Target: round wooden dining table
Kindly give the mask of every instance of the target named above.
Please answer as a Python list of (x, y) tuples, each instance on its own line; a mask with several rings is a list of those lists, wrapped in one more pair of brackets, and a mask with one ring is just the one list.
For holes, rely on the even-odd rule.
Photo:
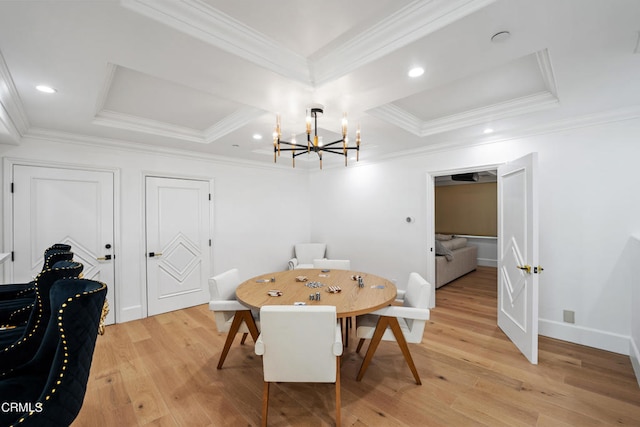
[[(396, 286), (388, 280), (372, 274), (346, 270), (297, 269), (264, 274), (252, 278), (240, 284), (236, 290), (236, 299), (249, 308), (258, 309), (266, 305), (292, 305), (296, 304), (313, 305), (335, 305), (338, 318), (348, 318), (372, 312), (393, 303), (397, 295)], [(397, 318), (383, 315), (378, 318), (376, 328), (356, 379), (361, 380), (369, 365), (386, 329), (391, 329), (415, 379), (417, 384), (422, 384)], [(229, 337), (235, 335), (242, 321), (246, 323), (254, 340), (258, 338), (258, 331), (250, 310), (236, 311)], [(230, 345), (229, 341), (222, 352), (225, 356)], [(345, 340), (348, 346), (348, 332), (345, 330)], [(359, 285), (358, 277), (362, 278), (363, 286)], [(340, 288), (340, 292), (331, 292), (336, 287)]]
[[(235, 291), (237, 300), (251, 308), (258, 309), (265, 305), (291, 305), (295, 304), (316, 305), (335, 305), (338, 318), (345, 318), (368, 313), (389, 305), (395, 300), (397, 293), (396, 286), (388, 280), (372, 274), (346, 270), (297, 269), (264, 274), (250, 279), (240, 284)], [(358, 277), (362, 278), (364, 287), (359, 285)], [(330, 292), (339, 288), (340, 292)]]

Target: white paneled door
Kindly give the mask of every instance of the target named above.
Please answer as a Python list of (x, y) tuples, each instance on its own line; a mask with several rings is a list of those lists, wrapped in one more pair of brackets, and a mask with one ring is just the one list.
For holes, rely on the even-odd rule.
[(537, 364), (538, 358), (538, 275), (541, 269), (538, 264), (538, 219), (535, 174), (537, 163), (536, 152), (498, 167), (498, 322), (499, 326), (531, 363)]
[(108, 289), (107, 298), (110, 305), (110, 311), (106, 319), (107, 324), (115, 323), (115, 296), (114, 281), (115, 273), (114, 256), (114, 173), (105, 171), (70, 169), (15, 164), (12, 171), (13, 221), (13, 262), (9, 264), (11, 269), (10, 280), (14, 283), (27, 282), (40, 272), (43, 264), (43, 250), (55, 243), (65, 243), (71, 245), (75, 260), (83, 264), (83, 277), (107, 283)]
[(147, 270), (147, 295), (148, 315), (153, 315), (209, 302), (208, 278), (210, 270), (210, 204), (210, 181), (148, 176), (146, 180), (146, 248)]

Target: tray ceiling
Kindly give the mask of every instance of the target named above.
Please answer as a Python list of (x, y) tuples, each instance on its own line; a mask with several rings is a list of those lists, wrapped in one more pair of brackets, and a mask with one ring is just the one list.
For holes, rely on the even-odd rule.
[[(483, 143), (495, 139), (515, 138), (539, 131), (635, 117), (640, 114), (640, 57), (638, 53), (640, 2), (630, 0), (436, 0), (328, 1), (302, 4), (297, 0), (239, 2), (228, 0), (138, 0), (75, 2), (50, 0), (46, 2), (0, 1), (0, 144), (19, 144), (25, 136), (118, 145), (123, 142), (143, 149), (185, 152), (266, 164), (274, 162), (271, 135), (277, 112), (282, 116), (283, 135), (304, 133), (304, 109), (315, 102), (325, 105), (325, 113), (319, 121), (320, 132), (330, 139), (338, 134), (343, 111), (348, 112), (351, 139), (358, 123), (362, 129), (361, 162), (374, 161), (393, 155)], [(56, 94), (37, 93), (34, 86), (45, 83), (55, 87)], [(406, 75), (413, 66), (423, 66), (425, 73), (415, 79)], [(491, 37), (502, 30), (511, 33), (507, 40), (492, 43)], [(339, 156), (325, 156), (326, 165), (343, 164)], [(313, 157), (299, 167), (318, 167)], [(277, 166), (290, 165), (284, 158)]]

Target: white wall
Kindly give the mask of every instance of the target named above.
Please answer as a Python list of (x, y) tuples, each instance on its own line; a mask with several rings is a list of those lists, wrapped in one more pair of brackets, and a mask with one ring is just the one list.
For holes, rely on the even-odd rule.
[(630, 264), (627, 269), (629, 274), (628, 279), (632, 287), (632, 294), (630, 299), (631, 313), (631, 335), (630, 348), (629, 352), (636, 377), (640, 386), (640, 313), (638, 309), (640, 308), (640, 276), (637, 272), (638, 264), (640, 261), (640, 236), (634, 235), (629, 242), (629, 250), (630, 254), (629, 258)]
[(286, 168), (266, 167), (253, 168), (192, 156), (147, 154), (135, 151), (38, 140), (26, 140), (19, 146), (0, 146), (0, 155), (7, 158), (31, 160), (66, 165), (79, 165), (104, 168), (117, 168), (120, 176), (120, 210), (118, 214), (120, 226), (116, 240), (120, 244), (116, 249), (116, 317), (119, 322), (145, 317), (146, 313), (144, 218), (144, 173), (152, 173), (169, 176), (213, 179), (214, 222), (212, 275), (234, 267), (239, 268), (243, 278), (249, 278), (267, 271), (284, 269), (293, 252), (293, 243), (309, 240), (310, 221), (308, 213), (308, 174)]
[(497, 237), (462, 235), (460, 236), (467, 238), (469, 245), (473, 245), (477, 247), (477, 261), (479, 266), (497, 267)]
[[(427, 272), (427, 240), (425, 224), (433, 219), (426, 208), (426, 173), (468, 168), (505, 162), (532, 152), (539, 152), (540, 228), (540, 261), (545, 270), (540, 277), (540, 333), (546, 335), (613, 351), (628, 355), (631, 330), (631, 282), (619, 272), (625, 246), (632, 234), (640, 231), (640, 176), (638, 172), (640, 119), (618, 122), (500, 142), (463, 149), (406, 157), (375, 164), (327, 170), (311, 174), (312, 238), (327, 243), (330, 257), (351, 259), (353, 267), (396, 279), (402, 288), (410, 271)], [(563, 309), (575, 311), (575, 325), (562, 323)], [(415, 223), (408, 224), (403, 220), (408, 216), (416, 217)]]
[[(427, 223), (434, 220), (426, 207), (427, 173), (498, 164), (534, 151), (539, 153), (540, 219), (540, 254), (544, 272), (540, 277), (540, 330), (543, 334), (629, 355), (633, 323), (636, 346), (640, 329), (637, 317), (632, 320), (630, 300), (638, 307), (637, 291), (632, 301), (632, 285), (637, 282), (635, 271), (631, 269), (628, 246), (631, 234), (640, 235), (640, 176), (638, 172), (640, 119), (620, 122), (436, 153), (409, 156), (369, 165), (363, 164), (311, 172), (268, 166), (255, 168), (194, 157), (144, 153), (47, 141), (25, 141), (19, 146), (0, 146), (0, 156), (119, 169), (121, 186), (117, 302), (118, 322), (138, 318), (145, 315), (143, 216), (143, 176), (144, 172), (214, 179), (215, 224), (212, 274), (237, 266), (245, 278), (268, 271), (285, 268), (294, 243), (301, 241), (323, 241), (327, 243), (329, 257), (351, 259), (354, 269), (372, 272), (395, 280), (402, 288), (412, 270), (427, 276)], [(561, 322), (563, 309), (575, 311), (575, 326)], [(405, 217), (415, 217), (415, 222), (407, 223)]]

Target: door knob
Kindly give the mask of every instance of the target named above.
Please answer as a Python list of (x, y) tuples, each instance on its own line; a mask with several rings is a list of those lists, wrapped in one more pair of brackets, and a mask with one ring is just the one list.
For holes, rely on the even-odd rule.
[(98, 257), (97, 260), (101, 261), (110, 260), (112, 259), (112, 255), (106, 255), (102, 257)]
[(517, 266), (517, 268), (521, 270), (526, 271), (526, 273), (531, 274), (531, 269), (533, 268), (529, 265), (526, 265), (522, 266)]
[(162, 256), (162, 253), (160, 252), (149, 252), (148, 255), (149, 258), (153, 257)]

